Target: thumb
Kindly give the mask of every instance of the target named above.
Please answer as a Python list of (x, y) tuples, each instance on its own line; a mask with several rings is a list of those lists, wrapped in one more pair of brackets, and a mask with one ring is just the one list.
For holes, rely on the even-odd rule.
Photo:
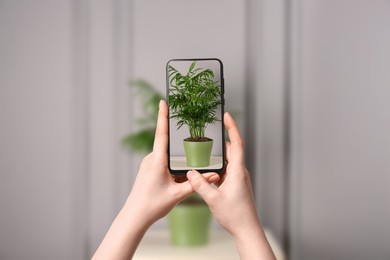
[(211, 201), (212, 194), (216, 191), (200, 173), (194, 170), (190, 170), (192, 171), (187, 172), (187, 177), (193, 189), (205, 200), (208, 205)]

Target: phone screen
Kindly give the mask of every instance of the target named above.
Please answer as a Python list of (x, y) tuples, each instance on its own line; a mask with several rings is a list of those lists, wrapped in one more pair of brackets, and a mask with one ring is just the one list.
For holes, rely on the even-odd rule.
[(176, 175), (185, 174), (188, 170), (195, 169), (202, 173), (207, 172), (213, 172), (222, 173), (225, 165), (223, 116), (224, 110), (224, 90), (223, 65), (221, 60), (212, 58), (214, 59), (176, 59), (170, 60), (167, 64), (167, 97), (169, 112), (169, 138), (168, 153), (169, 157), (168, 162), (170, 173)]

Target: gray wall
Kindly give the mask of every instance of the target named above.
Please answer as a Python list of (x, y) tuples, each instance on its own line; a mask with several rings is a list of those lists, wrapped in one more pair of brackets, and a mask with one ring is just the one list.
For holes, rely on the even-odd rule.
[(0, 259), (88, 259), (98, 245), (131, 187), (130, 165), (132, 160), (120, 145), (120, 140), (130, 129), (129, 99), (127, 82), (129, 78), (129, 59), (127, 55), (129, 47), (128, 31), (130, 24), (128, 18), (130, 9), (127, 1), (41, 1), (18, 0), (14, 1), (0, 1), (0, 186)]
[(390, 32), (390, 1), (294, 1), (292, 33), (294, 33), (291, 51), (293, 56), (292, 65), (292, 138), (293, 146), (292, 197), (292, 241), (293, 259), (390, 259), (390, 252), (388, 246), (390, 239), (390, 226), (387, 222), (390, 218), (390, 101)]
[(285, 24), (286, 18), (285, 1), (280, 0), (259, 1), (253, 0), (248, 2), (248, 71), (247, 75), (248, 81), (248, 87), (246, 106), (248, 117), (246, 132), (247, 136), (246, 143), (246, 158), (248, 166), (251, 170), (255, 186), (255, 194), (259, 213), (263, 225), (271, 230), (279, 242), (283, 243), (287, 233), (287, 209), (285, 203), (285, 197), (289, 191), (285, 189), (286, 181), (285, 177), (286, 171), (286, 144), (285, 135), (286, 127), (285, 102), (286, 95), (285, 91), (286, 85), (286, 33)]
[[(133, 77), (146, 79), (161, 92), (165, 94), (165, 65), (172, 58), (219, 58), (224, 62), (226, 109), (239, 114), (238, 122), (243, 129), (244, 110), (246, 51), (245, 47), (246, 41), (245, 20), (246, 8), (245, 1), (236, 1), (216, 0), (212, 1), (202, 0), (195, 3), (178, 0), (161, 1), (147, 0), (133, 0), (133, 7), (134, 14), (132, 28), (133, 43), (132, 52), (132, 71)], [(180, 31), (180, 38), (176, 33)]]
[(81, 173), (77, 165), (80, 148), (76, 124), (75, 95), (72, 78), (73, 72), (72, 47), (72, 1), (40, 1), (38, 6), (35, 1), (0, 1), (0, 149), (0, 259), (81, 259), (83, 255), (85, 234), (83, 226), (83, 208), (85, 196), (77, 197), (83, 194), (82, 180), (77, 175)]

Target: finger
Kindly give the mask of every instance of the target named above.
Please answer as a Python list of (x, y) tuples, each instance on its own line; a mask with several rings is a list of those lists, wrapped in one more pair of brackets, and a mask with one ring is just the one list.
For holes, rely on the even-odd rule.
[(231, 148), (229, 147), (231, 146), (230, 142), (226, 141), (228, 142), (225, 142), (225, 151), (226, 161), (229, 162), (231, 158), (230, 151)]
[(236, 123), (232, 117), (231, 116), (229, 112), (226, 112), (224, 115), (224, 120), (225, 126), (228, 132), (229, 138), (232, 144), (243, 144), (242, 138), (241, 137)]
[(229, 159), (236, 159), (236, 158), (241, 162), (245, 161), (244, 160), (244, 144), (239, 132), (238, 128), (235, 122), (231, 116), (230, 113), (226, 112), (224, 116), (224, 120), (225, 126), (228, 132), (229, 138), (231, 143), (230, 152), (234, 153), (234, 157)]
[[(214, 183), (220, 180), (220, 175), (214, 172), (210, 172), (202, 175), (209, 183)], [(173, 176), (173, 180), (177, 183), (182, 183), (187, 181), (188, 180), (186, 175), (176, 175), (178, 176)]]
[(213, 183), (214, 184), (218, 187), (220, 187), (224, 182), (228, 174), (228, 172), (226, 172), (219, 175), (219, 180)]
[(209, 183), (214, 183), (220, 180), (220, 178), (219, 174), (218, 174), (214, 172), (210, 172), (208, 173), (202, 174), (203, 178), (205, 178), (208, 182)]
[(155, 135), (153, 150), (153, 152), (155, 152), (157, 156), (161, 158), (162, 156), (165, 160), (167, 158), (168, 142), (168, 110), (166, 102), (162, 99), (159, 104), (159, 108), (157, 124)]
[[(194, 189), (189, 181), (185, 181), (183, 182), (174, 184), (176, 185), (176, 195), (179, 201), (183, 199), (194, 192)], [(211, 184), (219, 181), (220, 179), (220, 175), (214, 172), (209, 172), (211, 173), (206, 173), (201, 175), (207, 182)]]
[(206, 202), (208, 205), (211, 201), (211, 198), (213, 193), (217, 191), (213, 188), (211, 186), (203, 176), (198, 172), (194, 170), (187, 172), (187, 177), (192, 187)]
[(175, 183), (174, 188), (175, 188), (175, 192), (177, 200), (180, 201), (188, 196), (194, 192), (192, 185), (187, 181), (186, 182), (180, 183)]

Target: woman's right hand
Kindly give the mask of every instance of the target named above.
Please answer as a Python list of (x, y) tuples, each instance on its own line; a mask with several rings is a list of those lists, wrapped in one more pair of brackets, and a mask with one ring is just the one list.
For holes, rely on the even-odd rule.
[(244, 145), (236, 124), (229, 113), (225, 113), (224, 118), (225, 125), (231, 142), (226, 142), (226, 156), (227, 162), (226, 173), (217, 184), (218, 188), (211, 186), (203, 176), (198, 172), (194, 170), (188, 172), (187, 177), (191, 185), (196, 192), (200, 194), (208, 205), (213, 215), (218, 222), (223, 227), (234, 237), (241, 259), (275, 259), (272, 251), (265, 236), (257, 214), (249, 174), (245, 166), (244, 151)]

